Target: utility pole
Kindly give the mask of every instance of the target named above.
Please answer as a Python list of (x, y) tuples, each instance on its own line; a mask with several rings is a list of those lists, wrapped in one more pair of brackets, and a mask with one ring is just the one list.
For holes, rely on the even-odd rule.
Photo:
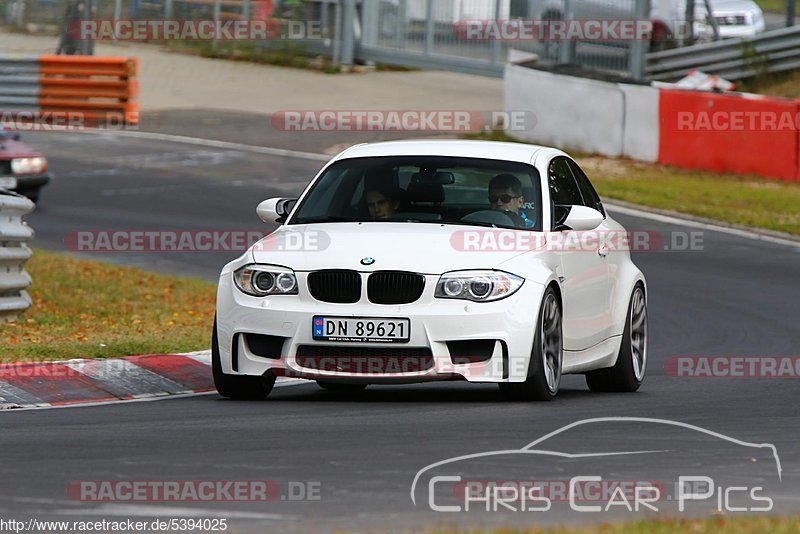
[(356, 0), (344, 0), (342, 35), (342, 54), (341, 63), (346, 66), (352, 66), (354, 62), (355, 46), (355, 29), (356, 7)]

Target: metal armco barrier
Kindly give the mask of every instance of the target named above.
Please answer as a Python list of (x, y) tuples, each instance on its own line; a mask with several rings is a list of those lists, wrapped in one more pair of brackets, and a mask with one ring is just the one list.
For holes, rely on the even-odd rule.
[(26, 198), (0, 189), (0, 323), (12, 321), (23, 311), (30, 307), (32, 302), (26, 290), (31, 283), (31, 277), (24, 271), (24, 265), (33, 253), (26, 243), (33, 237), (34, 232), (23, 220), (23, 216), (30, 212), (34, 209), (34, 203)]
[(717, 75), (730, 80), (739, 80), (760, 74), (782, 72), (800, 68), (800, 25), (786, 28), (770, 31), (748, 40), (740, 39), (728, 39), (721, 41), (664, 51), (647, 55), (647, 66), (646, 70), (648, 78), (661, 81), (676, 81), (687, 75), (691, 70), (698, 69), (706, 73)]
[(138, 90), (138, 58), (47, 55), (29, 57), (9, 55), (0, 55), (0, 111), (69, 112), (78, 112), (86, 122), (100, 121), (138, 125), (139, 119), (137, 98)]

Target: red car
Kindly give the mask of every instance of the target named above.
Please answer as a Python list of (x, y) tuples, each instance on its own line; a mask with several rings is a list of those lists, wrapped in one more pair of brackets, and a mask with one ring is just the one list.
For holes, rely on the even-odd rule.
[(47, 160), (37, 151), (21, 141), (19, 133), (13, 133), (0, 130), (0, 165), (2, 169), (0, 173), (0, 188), (15, 191), (37, 202), (39, 198), (41, 188), (51, 180), (51, 176), (47, 171)]

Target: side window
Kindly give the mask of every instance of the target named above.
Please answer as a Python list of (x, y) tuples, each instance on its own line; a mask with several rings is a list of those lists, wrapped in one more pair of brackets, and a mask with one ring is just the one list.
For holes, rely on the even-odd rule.
[(585, 174), (575, 162), (571, 160), (567, 160), (584, 200), (584, 205), (596, 209), (606, 216), (600, 197)]
[(556, 205), (583, 205), (583, 199), (565, 158), (560, 157), (555, 159), (550, 163), (549, 170), (549, 185), (552, 202)]

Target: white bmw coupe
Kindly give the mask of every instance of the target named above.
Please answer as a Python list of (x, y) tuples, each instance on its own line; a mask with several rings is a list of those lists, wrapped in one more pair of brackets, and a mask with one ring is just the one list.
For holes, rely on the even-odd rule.
[(331, 159), (297, 199), (270, 198), (256, 208), (261, 219), (281, 226), (221, 270), (212, 340), (212, 366), (217, 392), (230, 398), (266, 398), (280, 375), (315, 380), (324, 389), (358, 391), (369, 385), (451, 380), (496, 384), (512, 399), (551, 400), (557, 395), (563, 373), (584, 374), (591, 391), (636, 391), (643, 381), (647, 360), (647, 289), (644, 276), (631, 260), (624, 228), (607, 214), (596, 191), (575, 161), (557, 149), (523, 144), (449, 140), (388, 142), (353, 146)]

